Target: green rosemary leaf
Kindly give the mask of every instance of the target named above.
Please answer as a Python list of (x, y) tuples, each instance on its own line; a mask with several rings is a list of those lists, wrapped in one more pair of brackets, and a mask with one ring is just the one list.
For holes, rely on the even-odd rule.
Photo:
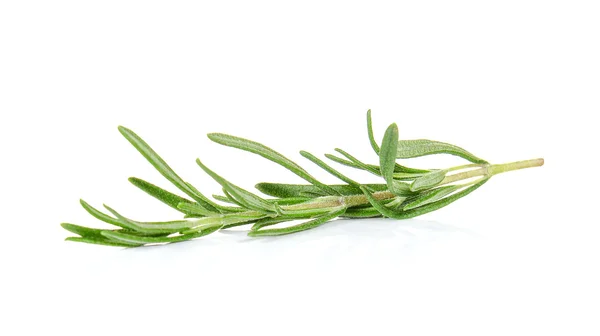
[(163, 233), (145, 233), (133, 231), (130, 229), (121, 229), (111, 230), (91, 228), (68, 223), (62, 223), (61, 226), (68, 231), (75, 233), (85, 238), (107, 239), (100, 233), (104, 231), (109, 231), (126, 233), (141, 236), (152, 236), (154, 237), (167, 235)]
[[(325, 157), (337, 163), (353, 168), (363, 170), (367, 170), (362, 167), (352, 162), (334, 155), (332, 154), (325, 154)], [(368, 171), (371, 172), (373, 171)]]
[(223, 226), (221, 229), (227, 229), (239, 226), (250, 224), (256, 222), (256, 219), (249, 219), (245, 221), (240, 221), (234, 222), (224, 225)]
[(206, 208), (215, 211), (207, 198), (196, 190), (190, 189), (188, 184), (179, 177), (170, 167), (147, 143), (131, 130), (122, 126), (119, 126), (119, 131), (156, 169), (168, 180), (181, 190)]
[(394, 173), (393, 176), (395, 180), (399, 180), (404, 181), (413, 180), (424, 175), (425, 173)]
[(351, 161), (347, 161), (332, 155), (325, 155), (330, 159), (336, 162), (352, 167), (364, 170), (369, 172), (377, 176), (381, 176), (381, 172), (378, 166), (367, 164), (362, 162), (342, 149), (336, 148), (335, 150), (344, 156)]
[(376, 199), (375, 198), (366, 188), (361, 188), (362, 191), (367, 198), (370, 204), (382, 214), (383, 216), (391, 218), (396, 218), (397, 215), (398, 217), (398, 211), (390, 208), (386, 207), (384, 203)]
[(136, 244), (140, 245), (147, 244), (168, 243), (172, 243), (184, 241), (189, 240), (203, 236), (211, 233), (219, 229), (219, 226), (217, 226), (212, 228), (198, 232), (195, 232), (191, 234), (187, 234), (175, 236), (163, 237), (142, 237), (134, 235), (122, 233), (106, 231), (102, 232), (104, 236), (112, 240), (117, 241), (124, 244)]
[(120, 221), (119, 220), (109, 216), (93, 207), (86, 202), (82, 199), (80, 201), (81, 206), (89, 213), (89, 214), (98, 219), (109, 224), (110, 224), (124, 228), (127, 228), (126, 223), (125, 225)]
[(382, 213), (386, 217), (397, 219), (403, 219), (412, 218), (418, 216), (440, 209), (469, 194), (485, 183), (489, 179), (485, 179), (480, 182), (440, 200), (406, 211), (389, 209), (383, 205), (380, 201), (376, 200), (370, 192), (363, 187), (363, 191), (372, 206)]
[(421, 174), (430, 172), (430, 170), (426, 169), (420, 169), (407, 167), (396, 163), (394, 171), (394, 173), (404, 173), (411, 174), (409, 173)]
[[(266, 201), (276, 204), (281, 205), (291, 205), (305, 202), (313, 198), (314, 197), (287, 197), (285, 198), (266, 199)], [(228, 198), (229, 197), (218, 195), (213, 195), (214, 198), (221, 201), (236, 204)]]
[[(106, 240), (106, 237), (102, 235), (102, 231), (103, 232), (107, 231), (114, 232), (126, 233), (139, 236), (146, 235), (141, 233), (125, 229), (110, 230), (85, 227), (73, 224), (67, 223), (62, 223), (61, 226), (65, 229), (69, 231), (79, 235), (83, 238), (86, 238), (98, 240)], [(166, 234), (153, 234), (145, 236), (151, 236), (155, 237), (159, 236), (163, 236)]]
[(227, 197), (226, 196), (213, 194), (212, 197), (217, 200), (223, 202), (233, 204), (237, 204), (231, 200)]
[(327, 164), (310, 153), (305, 151), (300, 151), (301, 155), (314, 163), (332, 175), (345, 182), (356, 187), (360, 186), (360, 184), (344, 175), (339, 172)]
[(406, 197), (395, 197), (393, 200), (387, 203), (385, 203), (385, 206), (392, 209), (396, 209), (408, 198)]
[(67, 223), (61, 223), (61, 226), (66, 230), (81, 236), (81, 237), (96, 238), (103, 239), (105, 238), (101, 235), (102, 229), (97, 229), (85, 227), (73, 224)]
[(227, 190), (223, 188), (223, 192), (230, 201), (232, 203), (238, 206), (243, 207), (244, 207), (244, 205), (238, 202)]
[[(302, 197), (308, 193), (313, 194), (320, 190), (313, 185), (307, 185), (285, 184), (275, 183), (263, 182), (255, 185), (255, 188), (264, 194), (275, 197), (283, 198), (296, 197)], [(318, 194), (314, 196), (308, 196), (311, 198), (322, 195)]]
[(380, 151), (380, 149), (375, 139), (372, 126), (371, 110), (369, 109), (367, 112), (367, 125), (368, 135), (371, 146), (375, 152), (375, 153), (379, 155)]
[(264, 218), (257, 221), (254, 224), (251, 228), (251, 231), (255, 231), (258, 230), (263, 227), (268, 226), (269, 226), (289, 221), (294, 220), (294, 218), (277, 217), (275, 218)]
[(461, 157), (474, 163), (487, 163), (487, 161), (479, 158), (467, 151), (457, 146), (451, 144), (435, 141), (423, 139), (419, 139), (417, 140), (402, 140), (398, 142), (396, 158), (404, 159), (436, 154), (448, 154)]
[[(283, 198), (294, 197), (301, 197), (304, 195), (310, 194), (317, 190), (313, 185), (287, 184), (263, 182), (257, 184), (255, 187), (263, 193), (270, 196)], [(361, 189), (351, 185), (328, 185), (338, 193), (345, 196), (350, 195), (361, 194)], [(380, 191), (387, 190), (387, 184), (364, 184), (362, 185), (374, 191)], [(408, 185), (406, 185), (406, 190), (409, 190)], [(316, 196), (321, 196), (317, 194)]]
[(347, 209), (345, 213), (339, 217), (352, 218), (370, 218), (381, 217), (381, 213), (376, 209), (373, 207), (369, 207), (365, 208), (351, 208)]
[(177, 205), (177, 208), (186, 213), (189, 214), (199, 215), (208, 217), (212, 216), (216, 216), (220, 214), (220, 213), (213, 212), (208, 210), (197, 203), (192, 203), (182, 202)]
[(148, 194), (154, 197), (164, 203), (177, 210), (187, 214), (183, 209), (178, 208), (178, 203), (191, 203), (191, 201), (165, 190), (155, 185), (141, 179), (134, 177), (130, 177), (128, 180), (134, 185)]
[(338, 208), (336, 207), (328, 208), (322, 207), (318, 208), (300, 209), (281, 209), (280, 211), (281, 215), (290, 218), (308, 218), (321, 215), (328, 212), (332, 211), (332, 208)]
[[(224, 206), (216, 203), (211, 200), (207, 198), (206, 198), (205, 202), (211, 205), (211, 207), (222, 213), (228, 213), (232, 212), (245, 211), (245, 209), (237, 207)], [(186, 183), (190, 189), (194, 190), (195, 192), (199, 193), (196, 188), (192, 185), (186, 182)]]
[(248, 235), (253, 237), (268, 236), (274, 236), (288, 234), (306, 230), (314, 228), (319, 226), (328, 221), (340, 216), (345, 212), (346, 208), (344, 207), (340, 207), (326, 214), (309, 221), (300, 224), (287, 227), (283, 228), (279, 228), (262, 230), (253, 230), (248, 233)]
[(282, 166), (329, 194), (335, 194), (335, 191), (330, 188), (326, 185), (322, 183), (312, 176), (297, 164), (281, 154), (270, 148), (259, 143), (249, 140), (229, 135), (218, 133), (208, 134), (209, 139), (219, 144), (240, 149), (246, 151), (259, 155)]
[(444, 180), (446, 172), (443, 170), (435, 170), (422, 176), (417, 178), (411, 183), (410, 188), (411, 191), (419, 191), (431, 188), (437, 185)]
[(174, 233), (191, 227), (196, 226), (196, 222), (202, 219), (192, 221), (186, 220), (173, 221), (159, 222), (141, 222), (132, 220), (125, 217), (106, 205), (103, 206), (116, 217), (117, 217), (124, 226), (129, 229), (140, 232), (145, 233)]
[(300, 192), (298, 195), (298, 197), (304, 197), (312, 199), (320, 197), (324, 197), (329, 196), (331, 195), (326, 194), (328, 195), (325, 195), (320, 193), (306, 192)]
[(446, 206), (463, 197), (466, 196), (477, 189), (484, 184), (490, 179), (486, 178), (475, 184), (471, 186), (442, 199), (404, 212), (403, 218), (411, 218), (425, 214), (439, 209)]
[(274, 203), (280, 206), (291, 205), (302, 203), (310, 200), (313, 198), (303, 197), (289, 197), (289, 198), (269, 199), (267, 201)]
[(102, 245), (106, 246), (123, 247), (135, 247), (142, 246), (142, 244), (134, 243), (116, 242), (103, 237), (102, 239), (98, 238), (82, 237), (68, 237), (64, 240), (68, 241), (79, 242), (91, 244)]
[[(338, 148), (335, 149), (335, 150), (345, 156), (350, 162), (340, 158), (332, 155), (327, 154), (326, 156), (332, 160), (341, 164), (346, 165), (351, 167), (365, 170), (370, 172), (378, 176), (382, 176), (379, 166), (375, 165), (369, 164), (364, 163), (354, 157), (348, 153)], [(394, 175), (399, 174), (423, 174), (429, 172), (429, 170), (412, 168), (408, 167), (395, 163), (394, 171)]]
[(384, 201), (378, 200), (369, 192), (365, 189), (363, 190), (367, 198), (371, 205), (385, 217), (392, 218), (396, 218), (392, 216), (397, 216), (399, 210), (388, 207), (387, 207)]
[(394, 123), (389, 126), (384, 135), (380, 151), (380, 167), (382, 175), (385, 180), (389, 190), (398, 196), (402, 191), (398, 188), (402, 185), (393, 179), (394, 172), (396, 155), (398, 143), (398, 130), (397, 125)]
[(249, 209), (261, 211), (266, 211), (275, 212), (276, 210), (275, 206), (258, 196), (246, 190), (231, 183), (214, 172), (207, 167), (198, 159), (196, 161), (199, 166), (218, 183), (239, 203), (245, 207)]
[(408, 203), (404, 205), (403, 210), (406, 211), (412, 209), (434, 202), (447, 196), (460, 189), (462, 187), (458, 185), (451, 185), (449, 186), (445, 186), (429, 190), (419, 195), (415, 199)]
[(393, 193), (398, 196), (412, 196), (416, 193), (410, 189), (410, 185), (407, 183), (395, 180), (393, 182)]

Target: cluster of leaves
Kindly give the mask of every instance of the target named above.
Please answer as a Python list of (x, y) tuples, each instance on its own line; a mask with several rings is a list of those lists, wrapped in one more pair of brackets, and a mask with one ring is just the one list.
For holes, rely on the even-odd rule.
[[(118, 127), (121, 133), (162, 175), (188, 197), (182, 197), (141, 179), (133, 177), (129, 179), (132, 184), (184, 215), (184, 219), (165, 222), (141, 222), (125, 217), (110, 207), (104, 206), (109, 213), (102, 212), (81, 200), (82, 207), (94, 217), (119, 228), (113, 229), (95, 229), (67, 223), (61, 224), (65, 229), (78, 235), (66, 240), (114, 246), (134, 247), (149, 244), (180, 242), (207, 235), (218, 230), (252, 223), (248, 236), (269, 236), (286, 234), (311, 229), (338, 217), (360, 218), (373, 217), (386, 217), (400, 219), (415, 217), (441, 208), (472, 192), (488, 180), (490, 175), (484, 174), (488, 163), (460, 147), (441, 142), (428, 140), (398, 140), (398, 127), (394, 124), (388, 126), (380, 146), (374, 139), (370, 110), (367, 114), (368, 135), (372, 148), (379, 157), (379, 165), (364, 163), (344, 150), (336, 149), (338, 155), (326, 154), (327, 158), (339, 164), (366, 171), (383, 178), (384, 184), (361, 184), (344, 175), (322, 160), (307, 152), (301, 150), (300, 154), (345, 183), (341, 184), (326, 184), (319, 181), (297, 164), (279, 153), (259, 143), (233, 136), (217, 133), (208, 134), (209, 139), (219, 144), (244, 150), (261, 156), (286, 168), (308, 182), (304, 184), (259, 183), (255, 188), (272, 198), (262, 197), (236, 185), (214, 172), (198, 159), (196, 164), (222, 186), (223, 195), (213, 195), (213, 199), (207, 197), (193, 186), (182, 179), (148, 144), (132, 131), (124, 127)], [(472, 162), (468, 165), (446, 169), (427, 170), (410, 168), (399, 164), (395, 160), (443, 153), (458, 156)], [(465, 169), (481, 169), (480, 178), (465, 184), (449, 183), (448, 172)], [(271, 225), (299, 220), (303, 222), (293, 225), (279, 228), (267, 228)]]

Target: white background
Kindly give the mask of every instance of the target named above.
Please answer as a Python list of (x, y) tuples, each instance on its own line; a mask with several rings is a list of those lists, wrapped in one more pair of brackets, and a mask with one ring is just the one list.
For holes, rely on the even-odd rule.
[[(597, 1), (342, 1), (213, 1), (7, 1), (0, 2), (0, 124), (2, 223), (1, 334), (193, 334), (530, 335), (553, 333), (561, 335), (596, 335), (600, 334), (598, 183), (598, 123), (593, 120), (600, 110), (600, 9)], [(545, 157), (546, 166), (498, 176), (476, 192), (446, 208), (413, 220), (336, 221), (311, 231), (278, 238), (248, 239), (242, 231), (218, 233), (192, 242), (127, 250), (66, 242), (61, 221), (102, 227), (78, 206), (79, 197), (96, 206), (106, 203), (139, 220), (169, 220), (180, 216), (129, 184), (125, 178), (135, 175), (168, 188), (168, 183), (118, 134), (117, 125), (131, 127), (155, 148), (179, 174), (210, 194), (220, 190), (194, 163), (196, 156), (236, 184), (250, 188), (258, 181), (302, 182), (296, 176), (256, 156), (212, 143), (204, 136), (209, 132), (231, 133), (265, 143), (296, 160), (322, 180), (337, 182), (298, 155), (300, 148), (321, 155), (340, 147), (369, 162), (377, 162), (366, 138), (365, 113), (371, 107), (378, 139), (391, 121), (399, 123), (401, 138), (429, 138), (457, 144), (495, 163)], [(452, 157), (414, 160), (414, 165), (442, 167), (460, 162)], [(339, 168), (360, 181), (375, 181), (371, 175)]]

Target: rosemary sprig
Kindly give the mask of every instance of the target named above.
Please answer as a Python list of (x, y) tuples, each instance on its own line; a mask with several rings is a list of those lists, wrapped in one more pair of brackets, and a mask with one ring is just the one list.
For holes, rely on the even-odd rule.
[[(77, 235), (66, 240), (111, 246), (128, 247), (184, 241), (207, 235), (216, 231), (242, 225), (251, 225), (248, 235), (254, 237), (282, 235), (312, 229), (338, 217), (357, 218), (384, 217), (399, 219), (412, 218), (441, 208), (471, 193), (497, 174), (513, 170), (542, 166), (545, 160), (537, 159), (494, 165), (457, 146), (433, 140), (399, 140), (397, 124), (390, 125), (386, 131), (381, 144), (376, 142), (372, 126), (371, 111), (367, 111), (367, 127), (370, 144), (379, 158), (379, 165), (365, 163), (341, 149), (334, 149), (344, 158), (328, 153), (325, 157), (339, 164), (366, 171), (383, 178), (382, 184), (362, 184), (348, 177), (312, 154), (301, 150), (301, 155), (345, 183), (328, 185), (317, 180), (302, 167), (270, 148), (256, 142), (224, 134), (214, 133), (207, 135), (212, 141), (259, 155), (284, 167), (310, 183), (302, 185), (263, 182), (256, 185), (256, 189), (271, 198), (262, 197), (236, 185), (214, 172), (198, 159), (197, 165), (223, 187), (223, 195), (215, 195), (210, 199), (180, 177), (148, 144), (132, 131), (122, 126), (118, 130), (162, 175), (190, 199), (182, 197), (141, 179), (133, 177), (128, 180), (141, 190), (167, 205), (183, 213), (184, 219), (164, 222), (142, 222), (129, 219), (105, 205), (110, 215), (99, 210), (81, 200), (82, 207), (95, 218), (118, 228), (114, 229), (96, 229), (63, 222), (63, 228)], [(443, 169), (415, 169), (398, 164), (397, 160), (430, 155), (447, 154), (458, 156), (472, 163)], [(304, 221), (298, 224), (275, 228), (264, 228), (277, 224), (299, 220)], [(224, 202), (229, 205), (222, 205), (216, 201)]]

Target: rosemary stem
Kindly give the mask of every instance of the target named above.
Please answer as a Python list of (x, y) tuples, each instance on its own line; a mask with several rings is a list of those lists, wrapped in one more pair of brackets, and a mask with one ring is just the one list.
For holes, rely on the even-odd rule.
[[(460, 167), (467, 168), (480, 166), (481, 168), (446, 176), (446, 177), (439, 185), (449, 184), (455, 182), (468, 179), (479, 176), (490, 177), (497, 174), (509, 171), (541, 166), (545, 163), (543, 159), (531, 159), (533, 160), (518, 161), (509, 163), (492, 165), (468, 165)], [(337, 197), (327, 196), (316, 199), (310, 203), (287, 206), (282, 206), (283, 209), (290, 210), (295, 210), (314, 209), (332, 207), (343, 205), (349, 207), (368, 204), (368, 199), (363, 195), (352, 195)], [(373, 197), (378, 200), (388, 200), (397, 196), (389, 191), (381, 191), (373, 193)]]
[(493, 165), (490, 167), (492, 175), (509, 171), (542, 166), (544, 163), (544, 159), (538, 158), (539, 159), (526, 160), (522, 161), (518, 161), (510, 163), (501, 164)]
[[(312, 209), (331, 208), (339, 206), (344, 206), (349, 207), (368, 204), (368, 200), (365, 195), (359, 194), (360, 195), (338, 196), (326, 196), (318, 198), (308, 203), (304, 203), (280, 207), (285, 210), (305, 210)], [(384, 200), (396, 197), (397, 196), (389, 191), (381, 191), (373, 193), (373, 197), (378, 200)]]
[[(439, 185), (443, 185), (480, 176), (487, 178), (497, 174), (509, 171), (541, 166), (545, 163), (543, 159), (534, 159), (530, 160), (520, 161), (502, 164), (477, 166), (481, 166), (481, 168), (458, 173), (452, 175), (448, 175)], [(341, 206), (350, 207), (369, 204), (367, 197), (361, 194), (356, 195), (340, 196), (325, 196), (317, 198), (310, 202), (291, 205), (281, 206), (282, 209), (291, 211), (316, 209), (333, 208)], [(386, 200), (398, 197), (388, 190), (375, 192), (371, 195), (377, 200)], [(231, 216), (255, 216), (260, 214), (255, 211), (249, 211), (247, 212), (240, 212)], [(474, 167), (477, 165), (466, 165), (461, 168), (466, 168)], [(465, 184), (465, 187), (474, 183), (475, 182)]]
[(444, 180), (439, 184), (442, 185), (452, 183), (458, 181), (467, 179), (479, 176), (483, 176), (490, 177), (497, 174), (509, 171), (542, 166), (544, 163), (544, 159), (536, 159), (512, 162), (503, 164), (487, 165), (477, 169), (446, 176)]
[(482, 167), (485, 165), (479, 164), (467, 164), (465, 165), (457, 166), (446, 169), (447, 173), (448, 172), (459, 170), (471, 168)]

